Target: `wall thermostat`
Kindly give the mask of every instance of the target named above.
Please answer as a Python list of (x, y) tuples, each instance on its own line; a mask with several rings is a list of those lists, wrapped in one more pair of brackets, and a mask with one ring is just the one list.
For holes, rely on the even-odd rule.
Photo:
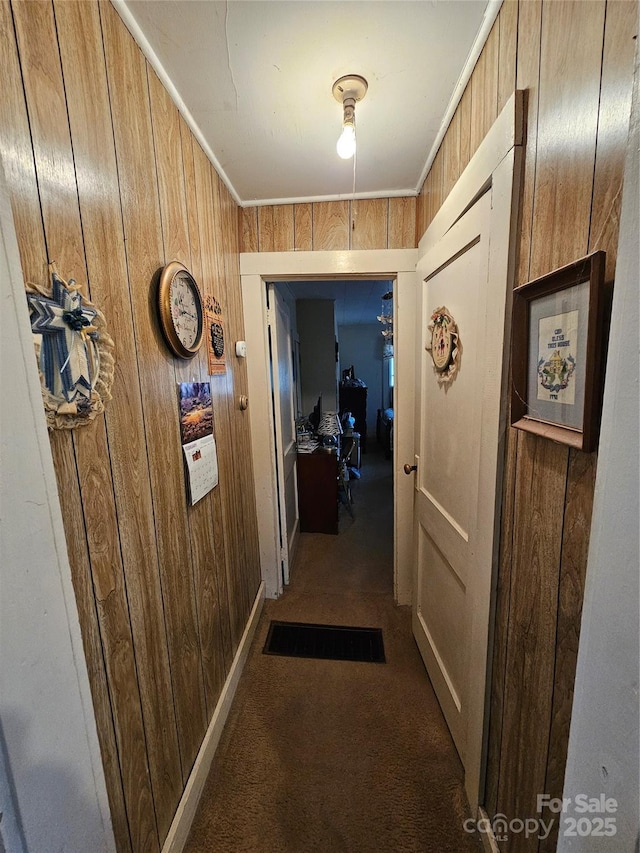
[(246, 341), (236, 341), (235, 348), (236, 356), (240, 358), (245, 358), (247, 353)]

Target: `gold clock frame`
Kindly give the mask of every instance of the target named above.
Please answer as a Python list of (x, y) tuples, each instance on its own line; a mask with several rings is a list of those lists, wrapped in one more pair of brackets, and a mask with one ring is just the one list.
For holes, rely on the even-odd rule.
[[(205, 316), (202, 295), (195, 279), (188, 269), (181, 263), (173, 260), (162, 269), (159, 280), (157, 304), (160, 324), (166, 343), (174, 354), (183, 359), (191, 359), (195, 357), (201, 346), (204, 339)], [(193, 289), (199, 318), (199, 326), (195, 344), (191, 347), (186, 347), (177, 336), (173, 322), (171, 311), (171, 286), (176, 276), (181, 273), (187, 276)]]

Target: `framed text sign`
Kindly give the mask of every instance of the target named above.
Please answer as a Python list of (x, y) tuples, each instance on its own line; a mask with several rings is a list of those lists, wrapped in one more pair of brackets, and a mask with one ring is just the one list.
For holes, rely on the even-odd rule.
[(603, 374), (604, 278), (605, 252), (595, 252), (582, 259), (514, 289), (512, 341), (512, 381), (511, 424), (516, 428), (531, 432), (588, 452), (596, 450), (599, 428)]

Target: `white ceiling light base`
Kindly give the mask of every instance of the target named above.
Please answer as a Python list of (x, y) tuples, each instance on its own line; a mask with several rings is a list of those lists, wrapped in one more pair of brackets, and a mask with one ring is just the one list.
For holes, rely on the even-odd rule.
[(333, 85), (332, 92), (334, 97), (338, 102), (343, 103), (345, 99), (350, 98), (357, 102), (363, 99), (367, 93), (368, 85), (367, 80), (359, 75), (346, 75), (336, 80)]
[(365, 97), (368, 87), (368, 83), (364, 78), (358, 75), (347, 75), (337, 79), (332, 88), (333, 96), (343, 105), (342, 133), (336, 145), (338, 155), (343, 159), (349, 159), (354, 156), (356, 148), (355, 113), (355, 103)]

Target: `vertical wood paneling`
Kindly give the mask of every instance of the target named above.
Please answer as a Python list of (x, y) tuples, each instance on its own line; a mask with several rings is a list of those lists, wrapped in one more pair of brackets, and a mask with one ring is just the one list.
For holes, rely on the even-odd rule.
[(518, 0), (505, 0), (500, 10), (499, 17), (499, 44), (497, 109), (498, 115), (511, 96), (516, 86), (516, 68), (518, 25)]
[(422, 221), (421, 228), (423, 234), (427, 229), (433, 219), (434, 213), (433, 192), (432, 188), (434, 183), (434, 170), (432, 166), (425, 181), (422, 192), (423, 203), (422, 208)]
[(472, 155), (471, 142), (472, 100), (472, 90), (471, 83), (468, 83), (461, 99), (458, 109), (460, 116), (460, 168), (462, 173), (470, 161)]
[(416, 248), (416, 197), (397, 197), (389, 199), (388, 249)]
[[(558, 603), (558, 620), (553, 704), (545, 791), (552, 797), (562, 797), (573, 697), (573, 684), (576, 668), (596, 469), (596, 455), (570, 451), (567, 496), (564, 522)], [(591, 207), (589, 251), (604, 249), (607, 253), (606, 280), (613, 281), (617, 252), (617, 239), (627, 131), (623, 116), (629, 112), (631, 94), (628, 77), (633, 60), (633, 38), (637, 24), (636, 14), (631, 3), (610, 0), (607, 4), (600, 95), (593, 199)], [(538, 853), (552, 853), (556, 846), (558, 826), (540, 844)]]
[(384, 198), (377, 199), (353, 199), (352, 204), (352, 216), (351, 249), (383, 249), (387, 248), (388, 221), (389, 211), (388, 199)]
[(273, 208), (273, 251), (293, 251), (295, 247), (294, 207), (291, 203), (286, 205), (275, 205)]
[[(51, 441), (72, 577), (78, 603), (78, 611), (93, 699), (96, 707), (96, 721), (109, 797), (114, 833), (120, 851), (129, 851), (131, 847), (123, 786), (132, 779), (144, 780), (146, 758), (134, 742), (128, 766), (122, 771), (118, 760), (116, 736), (103, 655), (88, 552), (81, 497), (71, 435), (56, 433)], [(0, 151), (11, 200), (23, 274), (26, 282), (45, 284), (47, 252), (43, 233), (37, 183), (10, 6), (4, 0), (0, 5), (0, 63), (5, 72), (3, 96), (0, 100)], [(145, 797), (143, 792), (140, 827), (142, 837), (155, 832), (154, 817), (145, 806)], [(124, 659), (133, 662), (131, 640), (125, 629), (121, 647)], [(131, 733), (143, 737), (142, 723), (138, 704), (138, 715), (133, 714)], [(138, 800), (132, 797), (128, 803), (134, 820), (137, 815)], [(148, 786), (146, 804), (150, 803)]]
[(498, 90), (499, 38), (499, 19), (497, 19), (491, 31), (483, 49), (471, 79), (471, 127), (470, 150), (472, 156), (476, 151), (497, 116)]
[[(513, 526), (514, 531), (506, 669), (508, 677), (505, 687), (504, 710), (498, 801), (498, 808), (510, 818), (536, 814), (536, 795), (544, 791), (553, 688), (558, 586), (563, 519), (561, 508), (565, 501), (568, 451), (566, 447), (524, 433), (519, 436)], [(523, 835), (510, 839), (509, 851), (532, 850), (532, 841)]]
[(416, 200), (416, 223), (415, 242), (417, 246), (426, 229), (427, 215), (427, 205), (426, 190), (428, 175), (420, 191)]
[[(231, 420), (236, 451), (236, 478), (240, 515), (244, 522), (241, 538), (243, 546), (244, 568), (239, 577), (242, 583), (244, 604), (243, 627), (248, 616), (260, 582), (260, 568), (252, 459), (250, 454), (242, 452), (242, 447), (247, 447), (251, 440), (249, 412), (240, 410), (239, 395), (248, 395), (248, 382), (246, 360), (234, 356), (232, 360), (235, 392), (231, 414)], [(218, 190), (220, 217), (220, 229), (225, 238), (223, 256), (227, 287), (228, 309), (233, 340), (244, 338), (238, 248), (233, 227), (233, 216), (234, 204), (229, 192), (222, 182), (218, 179)]]
[(179, 114), (168, 93), (153, 70), (147, 63), (147, 70), (152, 122), (154, 148), (160, 206), (161, 222), (165, 261), (177, 260), (186, 265), (190, 265), (190, 250), (186, 201), (184, 187), (184, 176)]
[[(211, 387), (214, 415), (216, 441), (218, 445), (227, 449), (226, 453), (218, 452), (219, 488), (221, 496), (222, 522), (225, 533), (225, 566), (227, 589), (227, 602), (232, 652), (238, 645), (237, 627), (240, 621), (241, 606), (238, 601), (236, 586), (239, 567), (241, 563), (239, 545), (235, 538), (236, 526), (240, 521), (233, 518), (233, 506), (229, 498), (230, 488), (229, 483), (233, 475), (233, 463), (228, 409), (229, 405), (227, 380), (225, 376), (211, 376)], [(199, 217), (200, 241), (203, 246), (216, 247), (213, 192), (211, 180), (210, 164), (200, 146), (194, 143), (193, 149), (196, 192)], [(207, 251), (202, 254), (202, 282), (205, 293), (214, 295), (226, 309), (226, 292), (218, 272), (215, 251)]]
[(295, 249), (299, 251), (309, 251), (313, 250), (312, 204), (295, 204), (294, 209)]
[[(559, 584), (553, 696), (547, 765), (544, 792), (553, 798), (562, 798), (575, 679), (589, 538), (595, 481), (596, 455), (570, 450)], [(557, 822), (546, 839), (540, 842), (539, 853), (553, 853), (556, 848), (558, 828)]]
[(246, 207), (239, 210), (242, 224), (242, 252), (259, 252), (258, 226), (258, 209), (255, 207)]
[(625, 153), (628, 134), (628, 122), (623, 119), (630, 114), (631, 90), (629, 83), (629, 71), (632, 67), (638, 27), (638, 7), (636, 3), (625, 0), (607, 0), (605, 31), (597, 138), (597, 146), (589, 241), (589, 252), (601, 249), (607, 251), (605, 279), (609, 282), (613, 281), (616, 260)]
[[(240, 453), (241, 435), (237, 430), (238, 397), (247, 392), (246, 379), (243, 387), (238, 358), (229, 352), (226, 374), (223, 378), (226, 384), (226, 415), (228, 427), (230, 457), (224, 460), (225, 480), (225, 495), (229, 505), (228, 523), (232, 532), (235, 545), (235, 554), (229, 582), (233, 584), (236, 620), (232, 625), (233, 630), (234, 648), (237, 647), (245, 622), (248, 604), (247, 599), (247, 586), (244, 582), (244, 575), (248, 564), (246, 544), (242, 532), (243, 505), (242, 492), (242, 475), (247, 463)], [(223, 250), (221, 237), (224, 231), (224, 217), (220, 194), (220, 178), (207, 160), (210, 178), (212, 205), (217, 246), (214, 260), (227, 323), (227, 340), (232, 341), (241, 339), (241, 332), (229, 275), (228, 252)]]
[[(172, 697), (164, 692), (169, 686), (168, 660), (157, 566), (146, 451), (124, 248), (119, 193), (98, 8), (92, 3), (56, 3), (56, 14), (76, 168), (86, 256), (92, 295), (107, 313), (110, 329), (117, 342), (116, 382), (112, 404), (107, 408), (106, 416), (117, 504), (120, 547), (122, 551), (128, 596), (121, 619), (126, 620), (129, 606), (148, 747), (157, 755), (164, 754), (161, 768), (153, 757), (156, 807), (169, 809), (179, 794), (179, 762)], [(111, 675), (115, 696), (124, 696), (136, 679), (136, 671), (126, 671), (122, 666)], [(124, 739), (130, 726), (126, 717), (121, 722), (121, 762), (126, 765), (142, 746), (142, 741), (133, 745)], [(113, 700), (116, 719), (129, 710)], [(140, 781), (131, 778), (132, 793), (139, 798)], [(109, 633), (112, 643), (120, 644), (119, 635)], [(111, 644), (105, 644), (109, 660)], [(113, 609), (111, 592), (109, 610)]]
[[(202, 725), (205, 729), (208, 718), (213, 709), (223, 681), (224, 664), (217, 624), (211, 622), (217, 615), (217, 603), (214, 563), (216, 547), (212, 525), (213, 497), (210, 493), (187, 511), (191, 546), (192, 576), (185, 569), (181, 593), (188, 605), (189, 623), (192, 633), (188, 643), (197, 653), (197, 664), (202, 670), (204, 697), (202, 705)], [(191, 257), (180, 118), (177, 110), (155, 73), (147, 66), (161, 214), (165, 264), (177, 258), (194, 270)], [(207, 379), (204, 346), (198, 356), (189, 362), (176, 361), (176, 380), (184, 382)], [(199, 271), (201, 265), (199, 256), (196, 263)], [(197, 223), (191, 224), (197, 231)]]
[[(75, 563), (74, 577), (85, 573), (76, 561), (85, 561), (87, 553), (77, 546), (86, 539), (103, 643), (111, 655), (105, 660), (112, 686), (122, 691), (122, 704), (114, 710), (115, 733), (119, 748), (124, 792), (132, 837), (137, 849), (157, 851), (158, 839), (145, 748), (144, 732), (122, 573), (104, 420), (100, 418), (74, 436), (72, 447), (71, 433), (53, 435), (52, 446), (60, 488), (62, 509), (69, 526), (67, 530)], [(30, 122), (41, 207), (49, 255), (57, 260), (60, 272), (86, 284), (86, 273), (75, 176), (68, 124), (59, 118), (67, 113), (51, 3), (15, 4), (14, 13)], [(74, 529), (79, 541), (71, 540), (69, 528)], [(41, 51), (43, 43), (51, 46), (51, 51)]]
[(517, 72), (517, 88), (525, 91), (526, 117), (526, 143), (523, 170), (523, 182), (520, 203), (520, 215), (521, 219), (517, 279), (518, 285), (530, 279), (531, 240), (533, 224), (533, 214), (536, 162), (541, 40), (542, 12), (542, 0), (530, 0), (519, 5)]
[(260, 251), (265, 252), (274, 251), (274, 212), (272, 206), (260, 206), (258, 209), (258, 234)]
[(444, 161), (442, 146), (436, 155), (431, 171), (432, 177), (430, 189), (430, 221), (434, 218), (441, 206), (444, 199), (443, 187)]
[(361, 199), (351, 201), (324, 202), (244, 208), (239, 215), (238, 234), (241, 241), (241, 251), (250, 252), (331, 250), (356, 249), (413, 248), (416, 244), (416, 224), (419, 211), (416, 204), (424, 206), (424, 197), (407, 196), (395, 198)]
[(461, 172), (460, 167), (460, 114), (457, 109), (452, 120), (442, 143), (443, 174), (442, 175), (442, 197), (444, 201), (460, 176)]
[[(151, 309), (154, 277), (164, 261), (145, 60), (112, 7), (105, 5), (101, 7), (120, 187), (128, 266), (140, 371), (140, 379), (164, 607), (183, 782), (202, 741), (203, 699), (202, 677), (197, 646), (190, 582), (192, 568), (190, 547), (188, 539), (174, 366), (160, 334), (155, 314)], [(175, 804), (160, 836), (163, 841)]]
[(605, 5), (604, 0), (583, 3), (578, 0), (545, 3), (543, 14), (535, 196), (530, 277), (537, 277), (587, 253), (595, 156)]
[[(220, 489), (215, 489), (188, 510), (191, 532), (196, 526), (211, 528), (211, 533), (194, 537), (192, 544), (196, 577), (196, 597), (207, 714), (209, 720), (231, 661), (231, 641), (228, 620), (224, 531), (222, 524), (222, 514)], [(201, 243), (195, 179), (195, 170), (191, 132), (181, 117), (180, 123), (191, 254), (192, 271), (200, 284), (203, 280)], [(200, 373), (203, 381), (209, 381), (205, 349), (203, 346)], [(214, 411), (214, 435), (215, 431), (215, 415)]]
[[(132, 716), (133, 726), (127, 724), (128, 744), (134, 752), (133, 762), (123, 763), (124, 785), (132, 828), (139, 848), (151, 851), (157, 849), (158, 842), (142, 732), (129, 624), (127, 619), (123, 585), (123, 569), (119, 545), (116, 513), (104, 418), (100, 418), (74, 434), (75, 464), (67, 454), (65, 464), (58, 457), (58, 470), (67, 470), (67, 479), (77, 469), (84, 512), (86, 533), (97, 605), (102, 614), (103, 634), (114, 655), (121, 654), (119, 673), (125, 674), (121, 686), (131, 686), (133, 694), (128, 709), (121, 711)], [(41, 205), (49, 256), (56, 259), (61, 274), (85, 283), (83, 290), (88, 291), (74, 167), (68, 122), (58, 120), (66, 111), (61, 69), (58, 56), (52, 4), (42, 2), (34, 4), (15, 4), (14, 17), (21, 58)], [(134, 743), (130, 733), (137, 727), (140, 743)], [(116, 724), (116, 737), (121, 736), (121, 717)], [(66, 438), (54, 440), (57, 445), (69, 445)], [(42, 48), (49, 44), (49, 52)]]
[(333, 201), (329, 202), (314, 203), (313, 210), (313, 251), (348, 250), (350, 241), (350, 201)]
[[(64, 276), (73, 275), (104, 311), (117, 346), (113, 396), (103, 416), (81, 430), (52, 432), (51, 442), (118, 852), (157, 853), (165, 838), (187, 776), (222, 687), (260, 579), (247, 417), (240, 420), (233, 410), (235, 395), (246, 391), (246, 366), (231, 359), (226, 377), (214, 378), (216, 437), (223, 470), (220, 486), (191, 509), (186, 507), (175, 380), (207, 377), (205, 350), (188, 363), (171, 358), (159, 331), (154, 304), (155, 273), (168, 259), (181, 259), (229, 309), (229, 341), (243, 337), (238, 262), (240, 241), (238, 209), (109, 2), (15, 2), (15, 10), (0, 0), (0, 51), (5, 78), (0, 109), (0, 146), (11, 198), (25, 280), (47, 284), (46, 263), (51, 256)], [(231, 466), (237, 458), (244, 460), (235, 485)], [(253, 209), (254, 237), (258, 246), (257, 212)], [(201, 159), (196, 169), (194, 143)], [(13, 13), (19, 39), (14, 38)]]
[(0, 58), (4, 72), (2, 95), (0, 99), (0, 151), (2, 155), (4, 172), (11, 200), (12, 211), (18, 242), (23, 274), (27, 283), (40, 284), (47, 278), (47, 257), (42, 226), (38, 189), (33, 160), (33, 153), (11, 9), (9, 0), (0, 0)]
[[(202, 247), (201, 260), (201, 280), (204, 292), (220, 299), (224, 297), (217, 285), (217, 274), (214, 256), (216, 251), (213, 218), (213, 201), (207, 159), (199, 144), (192, 137), (191, 146), (193, 177), (193, 186), (198, 214), (199, 241)], [(213, 505), (218, 539), (224, 550), (216, 567), (216, 577), (221, 610), (220, 628), (222, 643), (225, 653), (225, 669), (229, 667), (233, 652), (233, 645), (231, 624), (233, 620), (233, 601), (228, 578), (232, 575), (235, 550), (232, 533), (227, 524), (228, 506), (221, 481), (213, 494)], [(217, 447), (229, 451), (228, 419), (226, 414), (227, 400), (227, 391), (225, 379), (215, 375), (210, 378), (214, 417), (214, 431)], [(219, 449), (219, 469), (221, 452)]]

